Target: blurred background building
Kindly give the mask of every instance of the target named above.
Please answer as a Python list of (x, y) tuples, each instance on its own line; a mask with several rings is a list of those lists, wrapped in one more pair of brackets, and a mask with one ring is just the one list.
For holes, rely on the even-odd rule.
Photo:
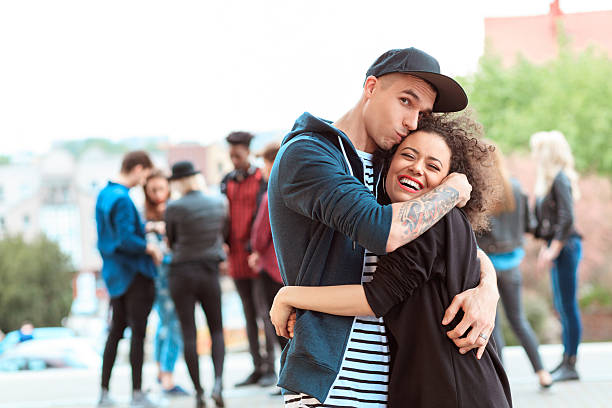
[(484, 18), (486, 43), (496, 55), (501, 56), (504, 66), (512, 66), (519, 55), (534, 63), (541, 63), (556, 58), (559, 54), (559, 40), (563, 35), (573, 51), (579, 52), (594, 46), (601, 51), (606, 52), (608, 56), (612, 56), (612, 10), (577, 13), (563, 13), (558, 0), (554, 0), (550, 5), (550, 11), (547, 15)]

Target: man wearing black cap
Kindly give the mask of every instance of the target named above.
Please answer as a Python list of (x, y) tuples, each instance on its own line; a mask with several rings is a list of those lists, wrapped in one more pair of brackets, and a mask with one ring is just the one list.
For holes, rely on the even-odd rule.
[(229, 226), (226, 241), (229, 247), (229, 273), (233, 280), (242, 302), (246, 322), (247, 336), (255, 370), (246, 379), (235, 386), (243, 386), (257, 384), (264, 386), (270, 386), (275, 384), (277, 379), (274, 368), (274, 349), (276, 340), (273, 334), (266, 330), (266, 354), (262, 356), (259, 342), (257, 318), (262, 318), (261, 314), (268, 312), (262, 310), (261, 306), (264, 302), (259, 280), (259, 273), (251, 268), (248, 263), (248, 258), (251, 253), (250, 240), (252, 225), (255, 218), (259, 200), (265, 188), (265, 184), (260, 170), (252, 165), (249, 160), (250, 150), (250, 142), (254, 136), (250, 132), (238, 131), (229, 134), (226, 139), (230, 146), (230, 158), (235, 169), (225, 176), (221, 183), (221, 190), (227, 196), (229, 204)]
[[(362, 95), (355, 106), (333, 123), (305, 113), (296, 122), (291, 133), (286, 136), (270, 177), (268, 193), (273, 237), (280, 268), (285, 284), (309, 286), (334, 285), (371, 281), (378, 255), (385, 254), (413, 240), (433, 225), (453, 207), (465, 205), (472, 190), (463, 174), (451, 174), (438, 188), (412, 201), (384, 206), (378, 204), (375, 196), (379, 183), (379, 171), (372, 162), (372, 153), (378, 148), (388, 150), (417, 128), (419, 116), (436, 112), (451, 112), (465, 109), (468, 99), (460, 85), (450, 78), (441, 74), (437, 60), (420, 50), (410, 48), (388, 51), (377, 59), (367, 73)], [(285, 403), (287, 407), (300, 407), (320, 403), (336, 406), (386, 406), (390, 351), (382, 319), (361, 316), (350, 318), (299, 310), (292, 342), (284, 349), (279, 386), (286, 390)], [(477, 347), (481, 353), (492, 330), (498, 296), (493, 268), (485, 255), (481, 254), (482, 273), (479, 287), (458, 295), (448, 309), (442, 323), (448, 324), (461, 307), (466, 316), (448, 335), (463, 352)], [(466, 338), (458, 339), (470, 326), (471, 330)]]

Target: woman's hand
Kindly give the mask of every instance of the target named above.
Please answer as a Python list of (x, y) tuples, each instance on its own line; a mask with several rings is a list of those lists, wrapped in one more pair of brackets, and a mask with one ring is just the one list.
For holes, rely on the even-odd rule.
[(551, 252), (548, 247), (544, 246), (540, 250), (537, 260), (536, 269), (540, 272), (548, 270), (552, 265), (554, 259)]
[(536, 266), (537, 272), (546, 271), (550, 269), (554, 261), (559, 255), (563, 247), (563, 242), (556, 240), (552, 240), (549, 246), (543, 246), (540, 251), (538, 257)]
[(161, 235), (165, 235), (165, 222), (163, 221), (148, 221), (145, 225), (145, 232), (155, 232)]
[(270, 313), (270, 317), (273, 324), (275, 326), (276, 334), (288, 338), (293, 338), (293, 328), (295, 324), (295, 309), (284, 301), (286, 290), (285, 286), (279, 290), (279, 291), (275, 297)]

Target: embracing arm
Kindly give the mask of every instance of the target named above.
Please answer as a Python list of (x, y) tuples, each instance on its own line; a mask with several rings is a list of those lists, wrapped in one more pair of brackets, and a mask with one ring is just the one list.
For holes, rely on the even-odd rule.
[[(446, 333), (452, 339), (462, 354), (474, 348), (478, 348), (477, 357), (481, 357), (492, 333), (495, 322), (495, 318), (499, 296), (495, 270), (490, 260), (482, 250), (478, 249), (477, 256), (480, 262), (481, 273), (480, 278), (480, 283), (476, 288), (470, 289), (455, 296), (451, 304), (446, 310), (442, 324), (447, 325), (453, 320), (459, 309), (463, 309), (464, 316), (460, 323), (452, 330)], [(468, 336), (464, 338), (460, 338), (470, 327), (472, 328)], [(487, 336), (486, 340), (478, 335)]]
[(270, 313), (270, 318), (276, 329), (277, 334), (289, 338), (291, 328), (287, 326), (291, 313), (296, 309), (301, 309), (343, 316), (354, 316), (375, 315), (367, 302), (363, 286), (359, 285), (341, 285), (337, 286), (312, 287), (300, 286), (286, 286), (280, 289), (275, 298)]
[(290, 306), (294, 308), (314, 311), (343, 316), (353, 316), (374, 315), (374, 314), (367, 301), (364, 290), (362, 285), (357, 284), (353, 285), (346, 285), (315, 287), (295, 286), (288, 286), (281, 288), (276, 297), (274, 303), (278, 302), (282, 305)]
[(393, 217), (386, 248), (387, 252), (391, 252), (413, 240), (421, 235), (435, 224), (455, 206), (463, 207), (470, 196), (471, 188), (464, 174), (454, 173), (446, 177), (442, 184), (426, 194), (411, 201), (396, 203), (392, 204), (393, 212)]
[(379, 254), (390, 252), (414, 239), (426, 231), (454, 207), (464, 205), (469, 198), (471, 188), (465, 175), (455, 173), (448, 176), (442, 184), (432, 191), (413, 201), (394, 204), (390, 206), (382, 206), (363, 184), (354, 177), (346, 173), (344, 166), (325, 143), (314, 139), (296, 141), (287, 147), (272, 172), (270, 195), (278, 194), (288, 208), (304, 216), (320, 222), (344, 234), (372, 252)]

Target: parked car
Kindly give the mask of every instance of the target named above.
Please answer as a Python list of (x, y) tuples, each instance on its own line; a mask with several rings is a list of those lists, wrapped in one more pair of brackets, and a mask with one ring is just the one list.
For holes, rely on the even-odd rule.
[(80, 368), (96, 368), (100, 366), (102, 360), (88, 339), (76, 337), (70, 329), (55, 327), (51, 328), (35, 328), (33, 334), (33, 339), (19, 343), (19, 335), (17, 331), (8, 333), (0, 345), (0, 371), (39, 370), (50, 368), (61, 368), (65, 367)]

